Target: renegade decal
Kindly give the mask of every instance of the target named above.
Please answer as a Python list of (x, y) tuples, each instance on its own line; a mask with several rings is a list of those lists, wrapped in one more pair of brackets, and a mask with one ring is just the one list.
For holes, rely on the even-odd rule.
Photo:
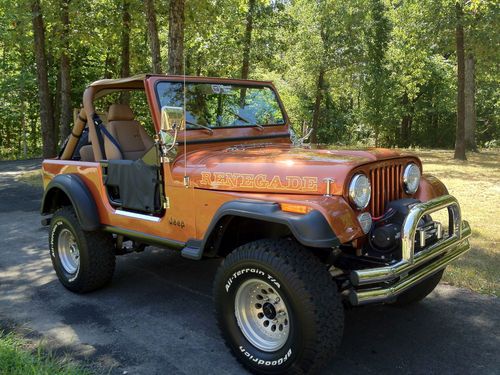
[(200, 184), (211, 186), (233, 188), (252, 188), (272, 190), (293, 190), (305, 192), (317, 192), (318, 185), (318, 181), (317, 177), (310, 177), (288, 176), (284, 177), (284, 179), (279, 176), (269, 176), (265, 174), (245, 174), (237, 173), (215, 172), (201, 172), (201, 177)]

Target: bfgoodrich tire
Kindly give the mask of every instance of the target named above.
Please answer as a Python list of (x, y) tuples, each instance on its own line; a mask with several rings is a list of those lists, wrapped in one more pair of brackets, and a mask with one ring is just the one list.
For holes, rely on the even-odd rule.
[(217, 273), (214, 285), (215, 307), (219, 327), (227, 345), (239, 361), (252, 372), (260, 374), (299, 374), (312, 373), (323, 367), (326, 361), (334, 355), (341, 341), (344, 322), (344, 311), (337, 288), (326, 268), (314, 255), (292, 240), (261, 240), (246, 244), (234, 250), (222, 263)]
[(52, 217), (49, 236), (50, 254), (53, 266), (60, 281), (67, 289), (77, 293), (89, 292), (100, 288), (109, 283), (113, 275), (115, 267), (115, 259), (113, 239), (111, 235), (100, 231), (87, 232), (82, 229), (72, 207), (66, 206), (57, 210)]
[(431, 276), (420, 283), (398, 296), (394, 304), (396, 306), (404, 306), (416, 303), (422, 300), (434, 290), (439, 283), (443, 275), (444, 269)]

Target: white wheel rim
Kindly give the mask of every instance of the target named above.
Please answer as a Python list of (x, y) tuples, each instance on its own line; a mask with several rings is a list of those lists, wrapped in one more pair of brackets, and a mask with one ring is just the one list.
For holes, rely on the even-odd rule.
[(262, 280), (256, 279), (251, 279), (244, 282), (239, 288), (235, 297), (235, 314), (239, 328), (245, 337), (252, 345), (261, 350), (267, 352), (273, 352), (279, 350), (284, 346), (288, 339), (290, 331), (290, 319), (286, 305), (282, 296), (277, 292), (275, 287)]
[(58, 255), (62, 266), (65, 271), (69, 274), (74, 274), (78, 271), (80, 264), (80, 256), (79, 252), (78, 245), (71, 231), (67, 229), (62, 229), (58, 237)]

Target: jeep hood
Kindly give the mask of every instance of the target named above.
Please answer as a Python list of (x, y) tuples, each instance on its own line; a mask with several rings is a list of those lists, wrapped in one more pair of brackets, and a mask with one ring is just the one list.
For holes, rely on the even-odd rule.
[[(239, 191), (269, 193), (326, 194), (326, 184), (323, 179), (329, 178), (333, 179), (331, 194), (341, 195), (345, 180), (352, 170), (364, 164), (407, 156), (393, 150), (383, 149), (349, 150), (336, 150), (295, 147), (291, 145), (242, 145), (218, 149), (209, 149), (192, 151), (187, 154), (187, 173), (190, 177), (190, 181), (196, 188), (229, 191)], [(184, 172), (184, 158), (180, 157), (175, 164), (174, 171), (175, 177)]]

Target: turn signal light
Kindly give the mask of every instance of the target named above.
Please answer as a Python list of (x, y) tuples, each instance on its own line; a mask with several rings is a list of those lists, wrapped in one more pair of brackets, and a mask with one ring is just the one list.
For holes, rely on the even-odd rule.
[(281, 203), (280, 205), (282, 211), (295, 213), (302, 214), (307, 214), (311, 209), (307, 206), (295, 204), (287, 203)]

